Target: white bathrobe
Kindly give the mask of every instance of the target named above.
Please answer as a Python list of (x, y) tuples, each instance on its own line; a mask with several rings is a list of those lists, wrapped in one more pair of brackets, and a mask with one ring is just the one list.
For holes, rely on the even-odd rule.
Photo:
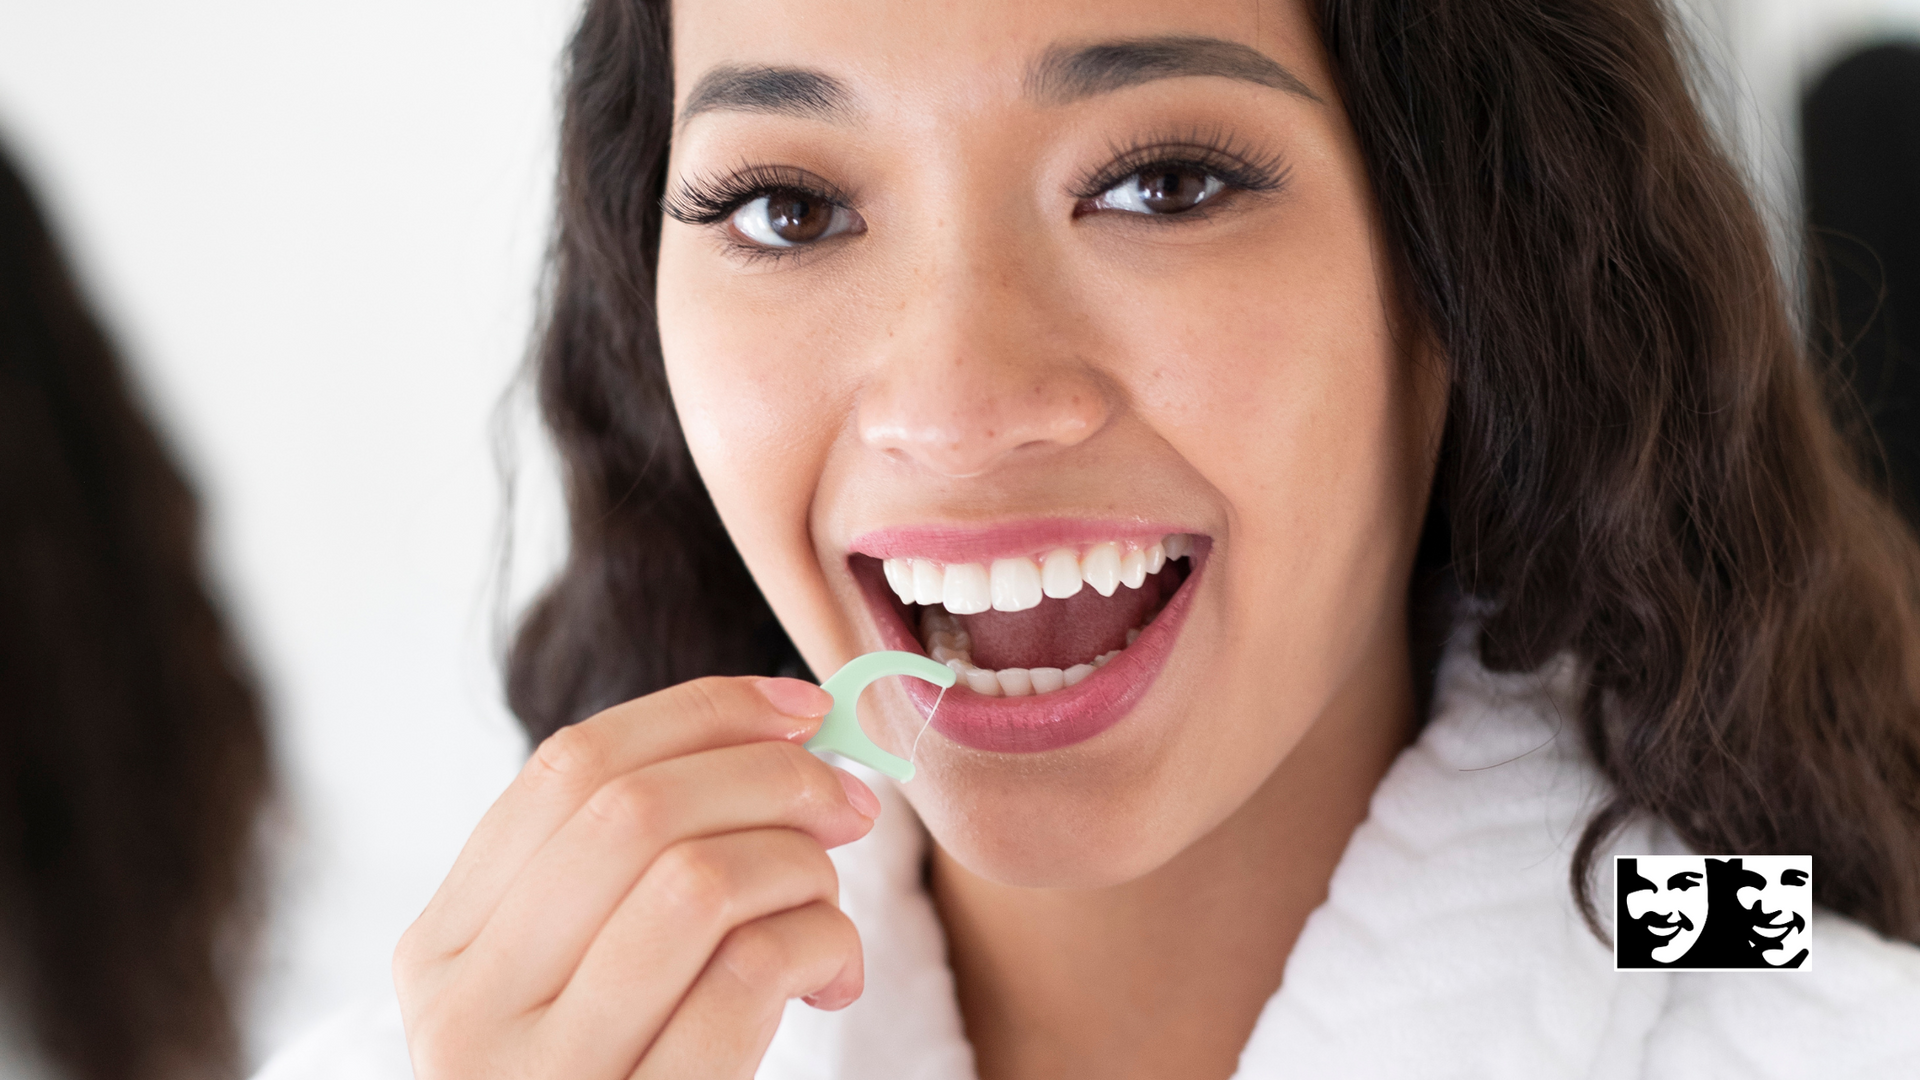
[[(1328, 900), (1310, 916), (1240, 1059), (1239, 1080), (1406, 1078), (1787, 1078), (1920, 1080), (1920, 947), (1885, 939), (1834, 912), (1815, 913), (1811, 957), (1802, 970), (1716, 973), (1614, 972), (1611, 955), (1578, 918), (1567, 882), (1571, 850), (1607, 786), (1582, 749), (1573, 721), (1577, 674), (1568, 662), (1528, 676), (1493, 676), (1457, 647), (1442, 666), (1430, 724), (1385, 776), (1331, 879)], [(875, 773), (864, 774), (886, 807), (871, 835), (834, 852), (844, 909), (862, 933), (866, 958), (865, 995), (848, 1009), (828, 1014), (793, 1001), (757, 1076), (762, 1080), (976, 1080), (935, 912), (921, 882), (927, 837), (899, 790)], [(258, 1080), (399, 1080), (411, 1076), (396, 1005), (388, 1000), (342, 1014), (274, 1059)], [(1683, 852), (1665, 828), (1642, 823), (1628, 828), (1599, 861), (1601, 890), (1611, 889), (1610, 855)], [(1611, 923), (1610, 892), (1597, 905)]]

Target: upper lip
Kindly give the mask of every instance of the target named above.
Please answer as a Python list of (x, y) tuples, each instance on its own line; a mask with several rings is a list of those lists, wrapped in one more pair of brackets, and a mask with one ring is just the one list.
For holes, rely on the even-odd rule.
[(1124, 519), (1039, 518), (986, 524), (941, 523), (877, 527), (858, 534), (848, 543), (848, 552), (879, 558), (922, 558), (944, 563), (980, 562), (1038, 554), (1060, 547), (1076, 547), (1106, 541), (1136, 541), (1145, 546), (1169, 534), (1195, 531), (1176, 524), (1152, 522), (1138, 518)]

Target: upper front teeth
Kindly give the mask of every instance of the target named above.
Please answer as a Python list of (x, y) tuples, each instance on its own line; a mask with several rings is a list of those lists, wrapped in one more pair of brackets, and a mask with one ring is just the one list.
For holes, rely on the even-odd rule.
[(1144, 548), (1130, 547), (1125, 552), (1117, 542), (1097, 543), (1080, 553), (1068, 548), (1055, 549), (1038, 558), (1022, 557), (993, 560), (991, 567), (980, 563), (943, 564), (926, 559), (892, 558), (882, 561), (886, 580), (904, 604), (940, 605), (953, 614), (974, 614), (988, 610), (1019, 611), (1036, 607), (1044, 597), (1063, 599), (1075, 595), (1084, 584), (1109, 597), (1122, 584), (1137, 590), (1169, 560), (1188, 556), (1193, 548), (1190, 534), (1172, 534)]

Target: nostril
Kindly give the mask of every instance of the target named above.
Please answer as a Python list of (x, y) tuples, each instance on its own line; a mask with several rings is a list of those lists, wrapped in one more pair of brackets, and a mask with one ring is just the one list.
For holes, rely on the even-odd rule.
[(857, 407), (856, 429), (865, 444), (892, 457), (906, 458), (941, 476), (959, 479), (982, 475), (1011, 457), (1034, 458), (1081, 443), (1103, 424), (1107, 413), (1103, 398), (1084, 383), (1090, 377), (1076, 369), (1062, 369), (1036, 382), (1030, 375), (1011, 385), (1007, 365), (976, 364), (958, 368), (935, 365), (891, 369), (862, 395)]

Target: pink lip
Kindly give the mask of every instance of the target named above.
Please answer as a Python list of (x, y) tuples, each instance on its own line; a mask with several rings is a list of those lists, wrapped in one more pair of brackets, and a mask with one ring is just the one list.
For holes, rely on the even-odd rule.
[[(957, 743), (979, 750), (1009, 753), (1031, 753), (1057, 749), (1093, 738), (1122, 720), (1151, 687), (1172, 651), (1204, 571), (1212, 542), (1196, 535), (1190, 575), (1136, 641), (1113, 660), (1076, 685), (1049, 694), (1015, 698), (988, 697), (969, 690), (962, 681), (946, 691), (931, 726)], [(893, 607), (894, 599), (875, 562), (855, 568), (886, 648), (924, 654), (924, 648)], [(923, 717), (933, 712), (940, 689), (917, 679), (904, 679), (905, 690)], [(1089, 539), (1115, 539), (1114, 532), (1090, 534)]]
[(1106, 541), (1134, 542), (1144, 547), (1163, 539), (1167, 534), (1188, 531), (1176, 525), (1155, 526), (1138, 521), (1096, 521), (1080, 519), (1044, 519), (980, 527), (949, 525), (898, 526), (871, 530), (854, 537), (847, 550), (879, 559), (910, 557), (928, 559), (944, 563), (978, 562), (1043, 553), (1058, 547), (1076, 547)]

